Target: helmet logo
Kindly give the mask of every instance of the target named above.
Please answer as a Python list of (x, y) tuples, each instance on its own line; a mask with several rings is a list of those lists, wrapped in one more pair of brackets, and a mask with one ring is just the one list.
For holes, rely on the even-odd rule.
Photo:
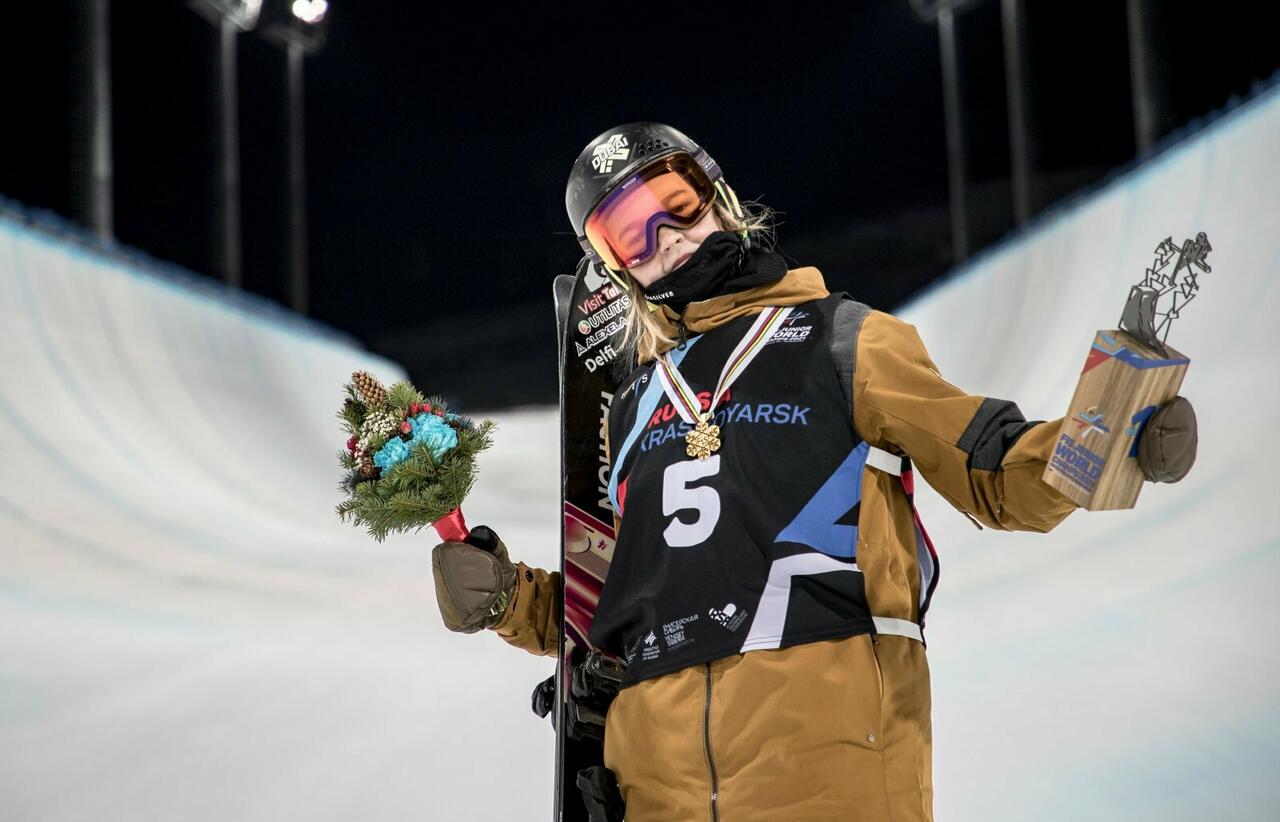
[(600, 175), (611, 172), (614, 160), (626, 160), (630, 153), (628, 139), (622, 134), (618, 133), (610, 136), (608, 141), (595, 147), (591, 162), (592, 166)]

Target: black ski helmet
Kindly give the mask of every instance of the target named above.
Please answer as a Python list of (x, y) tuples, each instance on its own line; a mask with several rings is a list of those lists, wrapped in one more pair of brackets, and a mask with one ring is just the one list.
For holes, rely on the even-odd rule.
[(649, 164), (675, 153), (688, 154), (706, 173), (716, 190), (717, 196), (735, 216), (744, 220), (744, 214), (736, 196), (724, 181), (720, 167), (706, 151), (682, 132), (668, 125), (652, 122), (632, 122), (606, 130), (587, 144), (573, 165), (566, 188), (566, 208), (577, 239), (588, 257), (599, 264), (599, 257), (586, 238), (584, 229), (588, 216), (615, 187)]

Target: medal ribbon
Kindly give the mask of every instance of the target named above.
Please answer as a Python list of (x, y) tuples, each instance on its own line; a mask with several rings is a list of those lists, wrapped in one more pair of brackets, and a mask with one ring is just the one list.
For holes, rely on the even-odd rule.
[[(723, 368), (705, 413), (710, 416), (719, 400), (737, 378), (744, 372), (793, 309), (770, 306), (761, 311), (753, 324), (731, 353)], [(684, 421), (695, 426), (704, 413), (695, 393), (671, 361), (668, 353), (664, 353), (657, 362), (658, 376), (665, 392)]]

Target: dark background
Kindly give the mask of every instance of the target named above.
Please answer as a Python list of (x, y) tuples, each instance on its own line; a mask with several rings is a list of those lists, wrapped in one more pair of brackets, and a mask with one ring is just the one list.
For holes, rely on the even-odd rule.
[[(794, 265), (818, 265), (832, 289), (846, 289), (875, 307), (891, 310), (952, 266), (938, 30), (916, 18), (906, 0), (855, 3), (835, 13), (830, 7), (782, 3), (753, 14), (710, 7), (586, 6), (515, 12), (482, 4), (375, 3), (332, 0), (327, 47), (306, 61), (306, 131), (311, 315), (406, 365), (421, 389), (488, 406), (556, 400), (550, 278), (571, 271), (580, 255), (562, 206), (567, 169), (587, 141), (610, 126), (639, 118), (668, 122), (708, 147), (741, 197), (778, 209), (780, 248)], [(216, 255), (213, 86), (214, 28), (177, 0), (116, 1), (111, 16), (115, 227), (118, 240), (214, 278)], [(1034, 212), (1097, 181), (1136, 158), (1125, 1), (1026, 2)], [(0, 26), (0, 195), (73, 218), (81, 214), (75, 75), (77, 2), (11, 3)], [(1161, 135), (1227, 104), (1280, 67), (1280, 14), (1275, 3), (1230, 0), (1207, 5), (1140, 0), (1148, 15)], [(284, 53), (251, 33), (238, 37), (245, 290), (288, 304)], [(957, 15), (972, 250), (980, 250), (1013, 228), (1000, 2), (975, 2)]]

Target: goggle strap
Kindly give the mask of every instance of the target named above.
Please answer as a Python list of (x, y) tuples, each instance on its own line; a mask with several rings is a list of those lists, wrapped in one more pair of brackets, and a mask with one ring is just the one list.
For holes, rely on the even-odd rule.
[(693, 155), (694, 160), (703, 170), (707, 175), (708, 179), (714, 182), (718, 182), (723, 175), (721, 169), (713, 158), (704, 150), (700, 148)]
[(721, 198), (729, 208), (731, 212), (740, 220), (745, 220), (745, 215), (737, 198), (735, 193), (724, 183), (722, 179), (717, 179), (714, 184), (717, 191)]
[[(746, 216), (734, 192), (722, 179), (717, 179), (714, 184), (720, 197), (740, 221), (746, 222)], [(744, 250), (752, 249), (752, 244), (749, 230), (745, 229), (740, 232)]]

